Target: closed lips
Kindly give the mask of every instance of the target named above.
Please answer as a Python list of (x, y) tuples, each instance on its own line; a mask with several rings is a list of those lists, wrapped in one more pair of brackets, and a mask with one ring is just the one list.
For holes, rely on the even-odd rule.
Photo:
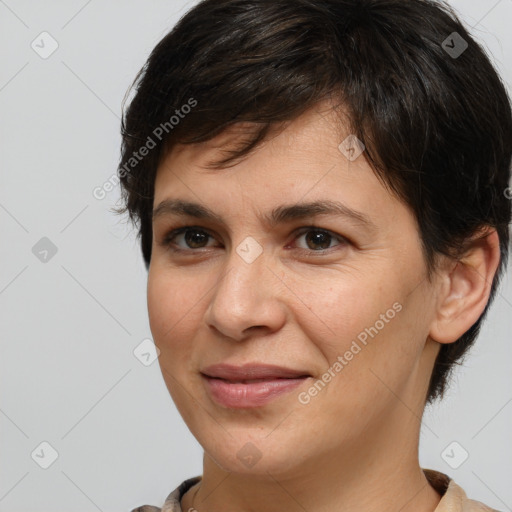
[(252, 383), (265, 382), (277, 380), (289, 379), (304, 378), (308, 377), (308, 375), (304, 375), (295, 377), (274, 377), (254, 379), (225, 379), (217, 377), (213, 377), (206, 375), (207, 377), (225, 381), (233, 383), (241, 383), (245, 384)]
[(258, 363), (251, 363), (241, 366), (236, 366), (225, 364), (214, 365), (204, 368), (201, 372), (208, 393), (211, 399), (219, 405), (235, 410), (245, 408), (262, 407), (284, 395), (290, 393), (299, 386), (310, 376), (306, 371)]
[(274, 365), (248, 364), (241, 366), (237, 366), (225, 364), (219, 364), (205, 367), (201, 372), (204, 376), (212, 378), (220, 379), (231, 382), (247, 383), (254, 382), (259, 382), (282, 379), (295, 379), (308, 377), (310, 376), (307, 371), (287, 368)]

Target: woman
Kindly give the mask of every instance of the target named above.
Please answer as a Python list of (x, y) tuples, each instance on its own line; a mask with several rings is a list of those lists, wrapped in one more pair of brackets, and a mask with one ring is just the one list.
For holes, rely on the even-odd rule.
[(447, 474), (419, 467), (418, 456), (419, 433), (424, 406), (443, 396), (452, 368), (472, 345), (494, 296), (508, 256), (510, 209), (508, 189), (512, 142), (512, 116), (509, 97), (489, 59), (448, 7), (430, 0), (205, 0), (189, 11), (153, 51), (136, 80), (136, 91), (123, 120), (123, 148), (119, 172), (126, 211), (137, 226), (148, 274), (148, 311), (163, 377), (180, 414), (204, 450), (203, 474), (186, 480), (170, 494), (162, 508), (143, 505), (137, 511), (374, 511), (431, 512), (493, 510), (469, 497)]

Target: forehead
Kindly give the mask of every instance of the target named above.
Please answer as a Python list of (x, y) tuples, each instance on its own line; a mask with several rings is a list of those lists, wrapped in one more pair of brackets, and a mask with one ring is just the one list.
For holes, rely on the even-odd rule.
[[(276, 177), (289, 173), (291, 177), (302, 178), (313, 175), (314, 171), (327, 172), (333, 164), (348, 163), (355, 168), (366, 166), (364, 156), (357, 162), (346, 162), (346, 156), (337, 148), (350, 134), (341, 117), (343, 113), (339, 108), (335, 111), (331, 102), (322, 102), (293, 120), (273, 124), (264, 140), (243, 159), (250, 165), (259, 167), (262, 178), (265, 170), (274, 163), (272, 175)], [(213, 163), (226, 158), (232, 152), (247, 144), (261, 127), (261, 123), (240, 122), (228, 127), (210, 140), (193, 144), (174, 144), (163, 156), (157, 170), (157, 182), (170, 173), (190, 174), (199, 171), (204, 177), (230, 174), (230, 169), (242, 169), (248, 165), (230, 164), (222, 169), (214, 168)]]
[[(296, 145), (295, 149), (309, 149), (300, 140), (308, 139), (317, 144), (333, 144), (337, 145), (350, 133), (348, 126), (349, 117), (344, 107), (335, 103), (331, 100), (323, 100), (295, 119), (272, 123), (269, 127), (269, 132), (260, 146), (273, 146), (272, 141), (281, 147), (285, 144)], [(166, 157), (184, 159), (193, 156), (197, 164), (206, 163), (209, 156), (213, 158), (216, 152), (217, 159), (222, 151), (222, 157), (227, 157), (227, 151), (238, 149), (250, 140), (265, 124), (261, 122), (238, 122), (227, 127), (214, 137), (206, 141), (193, 144), (174, 144), (171, 149), (167, 152)]]
[(276, 126), (262, 144), (254, 149), (241, 161), (227, 168), (210, 168), (210, 164), (228, 156), (228, 152), (238, 147), (252, 135), (257, 126), (253, 123), (239, 123), (228, 128), (211, 140), (196, 144), (180, 144), (171, 148), (160, 163), (155, 183), (154, 208), (167, 199), (180, 199), (196, 203), (219, 206), (226, 211), (239, 209), (242, 202), (245, 207), (251, 202), (255, 209), (267, 213), (277, 206), (299, 202), (322, 200), (340, 201), (355, 210), (367, 210), (369, 214), (389, 208), (395, 200), (376, 178), (363, 153), (353, 161), (348, 157), (345, 146), (339, 146), (351, 135), (339, 114), (329, 106), (320, 105), (296, 119)]

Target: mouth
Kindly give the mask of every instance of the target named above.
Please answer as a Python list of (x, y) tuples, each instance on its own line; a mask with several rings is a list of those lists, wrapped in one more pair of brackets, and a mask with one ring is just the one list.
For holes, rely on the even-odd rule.
[(260, 407), (297, 388), (312, 376), (306, 372), (272, 365), (251, 364), (237, 367), (229, 365), (216, 365), (205, 368), (200, 374), (211, 399), (221, 406), (234, 409)]
[[(237, 379), (224, 379), (215, 377), (207, 376), (204, 377), (221, 380), (225, 382), (231, 383), (235, 383), (250, 384), (264, 382), (271, 382), (279, 380), (293, 380), (292, 378), (286, 377), (265, 378), (236, 380)], [(303, 378), (307, 377), (306, 375), (295, 378)]]
[(227, 380), (231, 382), (239, 382), (261, 380), (273, 380), (285, 378), (298, 378), (311, 375), (305, 370), (299, 370), (276, 365), (256, 363), (249, 363), (239, 366), (221, 363), (206, 367), (200, 372), (205, 376)]

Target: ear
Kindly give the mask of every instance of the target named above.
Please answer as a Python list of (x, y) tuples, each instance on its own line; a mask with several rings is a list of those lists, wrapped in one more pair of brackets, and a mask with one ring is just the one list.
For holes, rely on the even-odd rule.
[(461, 337), (478, 319), (485, 308), (488, 301), (492, 284), (500, 259), (499, 237), (495, 229), (487, 228), (478, 232), (468, 244), (468, 248), (459, 260), (440, 271), (440, 284), (435, 317), (429, 333), (430, 337), (440, 343), (452, 343)]

